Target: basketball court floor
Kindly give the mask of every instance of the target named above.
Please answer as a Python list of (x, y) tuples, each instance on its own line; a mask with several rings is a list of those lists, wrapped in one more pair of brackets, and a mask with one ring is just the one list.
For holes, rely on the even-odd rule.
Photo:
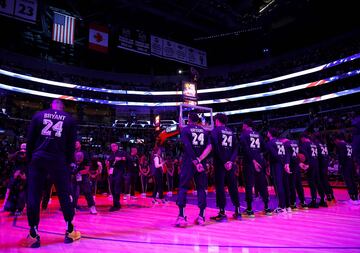
[[(335, 189), (336, 203), (331, 203), (328, 208), (300, 210), (280, 215), (266, 216), (262, 214), (262, 201), (257, 198), (254, 202), (256, 213), (256, 218), (244, 218), (240, 221), (231, 220), (233, 209), (231, 203), (228, 198), (227, 209), (228, 221), (220, 223), (210, 221), (209, 217), (217, 214), (215, 206), (215, 193), (208, 193), (208, 207), (206, 213), (207, 222), (205, 226), (197, 226), (192, 223), (198, 213), (195, 196), (190, 192), (188, 196), (188, 205), (186, 209), (189, 224), (188, 228), (178, 228), (174, 226), (178, 211), (175, 201), (176, 196), (171, 197), (169, 202), (165, 204), (152, 204), (151, 199), (138, 197), (137, 200), (122, 200), (122, 209), (118, 212), (110, 213), (108, 210), (112, 201), (108, 197), (99, 195), (96, 198), (98, 214), (93, 216), (86, 210), (77, 212), (74, 223), (76, 227), (82, 234), (82, 239), (72, 244), (63, 244), (65, 226), (57, 197), (53, 197), (48, 210), (41, 213), (41, 220), (39, 228), (41, 239), (41, 249), (27, 249), (22, 246), (22, 240), (26, 237), (28, 230), (27, 220), (25, 215), (14, 217), (5, 212), (0, 213), (0, 252), (72, 252), (77, 253), (104, 252), (163, 252), (167, 253), (202, 252), (240, 252), (244, 253), (263, 252), (360, 252), (360, 205), (352, 205), (348, 203), (348, 195), (344, 189)], [(276, 208), (275, 195), (271, 194), (271, 207)], [(241, 208), (244, 209), (244, 192), (241, 191)], [(85, 200), (82, 196), (79, 203), (85, 207)], [(305, 195), (309, 196), (308, 188)]]

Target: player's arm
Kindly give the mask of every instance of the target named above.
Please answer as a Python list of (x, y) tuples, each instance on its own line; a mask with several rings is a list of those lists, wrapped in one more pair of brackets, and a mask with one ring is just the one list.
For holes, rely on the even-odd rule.
[(212, 150), (212, 146), (210, 142), (206, 147), (204, 151), (202, 153), (198, 158), (197, 160), (200, 162), (201, 162), (209, 155)]
[(192, 161), (196, 160), (197, 158), (193, 149), (193, 147), (190, 140), (190, 132), (185, 129), (182, 131), (181, 132), (180, 137), (182, 142), (184, 145), (184, 150), (189, 157), (190, 157)]
[(36, 141), (38, 137), (38, 130), (37, 132), (38, 125), (37, 121), (38, 123), (39, 114), (35, 114), (31, 121), (30, 125), (28, 129), (27, 142), (27, 149), (26, 147), (27, 157), (28, 161), (30, 161), (32, 157), (32, 154), (35, 148)]
[(74, 155), (75, 151), (76, 133), (76, 124), (74, 120), (72, 119), (68, 122), (70, 123), (69, 127), (68, 134), (66, 137), (66, 160), (67, 164), (70, 164), (73, 160)]
[(253, 158), (250, 147), (250, 143), (248, 142), (246, 137), (248, 136), (242, 135), (241, 134), (240, 141), (240, 147), (242, 151), (242, 152), (245, 156), (249, 158), (249, 160), (253, 160)]
[(233, 141), (232, 139), (233, 143), (232, 142), (233, 146), (233, 151), (231, 156), (231, 160), (229, 160), (233, 163), (235, 162), (238, 155), (238, 144), (237, 137), (234, 133), (233, 137)]
[(311, 156), (310, 152), (311, 152), (307, 145), (303, 144), (301, 145), (300, 145), (299, 149), (299, 153), (304, 155), (305, 159), (305, 162), (304, 160), (303, 164), (308, 165), (309, 165), (310, 156)]

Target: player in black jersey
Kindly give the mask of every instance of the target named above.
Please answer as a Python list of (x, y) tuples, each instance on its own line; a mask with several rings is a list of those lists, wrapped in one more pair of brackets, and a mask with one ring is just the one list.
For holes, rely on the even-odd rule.
[(51, 109), (38, 112), (32, 119), (28, 132), (27, 151), (27, 156), (30, 162), (29, 166), (28, 175), (27, 215), (30, 228), (30, 233), (26, 240), (27, 246), (34, 248), (40, 247), (40, 238), (37, 231), (40, 219), (40, 201), (46, 177), (49, 174), (55, 185), (64, 217), (67, 224), (65, 239), (65, 243), (70, 243), (81, 238), (80, 232), (75, 230), (72, 222), (74, 215), (74, 210), (71, 196), (70, 175), (70, 171), (68, 167), (73, 159), (76, 135), (75, 122), (71, 116), (63, 111), (64, 106), (61, 100), (56, 99), (51, 102)]
[(227, 219), (225, 212), (226, 199), (224, 187), (225, 181), (227, 182), (230, 195), (232, 202), (235, 208), (235, 212), (233, 216), (236, 219), (241, 219), (239, 196), (237, 186), (237, 179), (235, 176), (235, 167), (233, 166), (237, 156), (238, 150), (236, 136), (232, 130), (226, 126), (227, 120), (227, 115), (219, 113), (214, 118), (216, 126), (211, 133), (211, 142), (214, 160), (215, 174), (216, 198), (217, 206), (220, 210), (218, 215), (210, 218), (217, 221), (223, 221)]
[(284, 139), (281, 140), (284, 142), (285, 148), (290, 155), (290, 169), (291, 173), (289, 175), (289, 179), (290, 201), (290, 207), (294, 210), (298, 209), (297, 208), (296, 201), (296, 192), (300, 201), (300, 206), (305, 209), (308, 209), (308, 207), (306, 203), (305, 204), (305, 199), (304, 190), (302, 185), (300, 168), (299, 164), (300, 162), (298, 156), (299, 150), (299, 146), (297, 141), (293, 140)]
[(335, 200), (333, 190), (329, 183), (328, 178), (329, 155), (327, 144), (323, 141), (319, 132), (317, 132), (313, 134), (313, 141), (317, 146), (318, 150), (319, 166), (319, 170), (320, 182), (322, 186), (327, 197), (327, 200), (330, 201)]
[[(312, 142), (307, 134), (303, 133), (300, 138), (301, 141), (299, 153), (303, 154), (305, 157), (305, 161), (302, 163), (300, 163), (300, 167), (305, 170), (310, 189), (312, 201), (309, 203), (309, 207), (318, 209), (319, 205), (323, 207), (327, 207), (327, 203), (325, 201), (325, 195), (324, 191), (320, 182), (319, 173), (319, 168), (318, 151), (317, 146)], [(320, 204), (316, 203), (317, 193), (319, 194), (320, 198)]]
[(258, 186), (262, 199), (264, 203), (264, 210), (266, 215), (271, 215), (272, 213), (271, 209), (268, 206), (269, 199), (269, 195), (267, 187), (268, 186), (266, 178), (266, 162), (264, 158), (262, 152), (266, 149), (262, 138), (259, 133), (252, 129), (252, 119), (245, 119), (243, 123), (243, 130), (240, 139), (240, 147), (242, 151), (244, 157), (243, 164), (243, 169), (245, 184), (245, 188), (247, 207), (245, 214), (250, 217), (255, 217), (252, 208), (252, 202), (253, 198), (252, 189), (256, 184)]
[(348, 189), (348, 191), (350, 198), (353, 203), (354, 204), (358, 204), (358, 192), (357, 185), (355, 181), (355, 173), (356, 175), (353, 158), (352, 152), (353, 154), (353, 150), (351, 145), (345, 142), (345, 138), (343, 133), (340, 133), (335, 136), (336, 151), (338, 156), (340, 171), (341, 171), (346, 185)]
[(208, 134), (205, 129), (198, 124), (200, 120), (199, 116), (194, 112), (190, 112), (188, 118), (188, 125), (181, 130), (181, 140), (184, 146), (179, 183), (179, 189), (177, 201), (177, 204), (179, 208), (179, 215), (176, 221), (176, 226), (181, 227), (185, 227), (187, 224), (187, 220), (184, 211), (186, 204), (186, 197), (187, 191), (193, 178), (195, 182), (196, 186), (198, 201), (198, 206), (200, 210), (199, 216), (195, 219), (195, 224), (203, 225), (205, 221), (206, 195), (205, 189), (206, 181), (207, 180), (203, 161), (210, 152), (211, 148), (211, 144), (209, 142)]
[(279, 133), (277, 129), (271, 128), (267, 133), (267, 137), (270, 139), (266, 146), (269, 154), (269, 161), (270, 165), (271, 173), (273, 177), (277, 195), (278, 199), (278, 207), (273, 211), (276, 213), (291, 212), (290, 203), (289, 177), (290, 171), (290, 165), (289, 167), (290, 159), (290, 155), (286, 150), (283, 142), (279, 138)]

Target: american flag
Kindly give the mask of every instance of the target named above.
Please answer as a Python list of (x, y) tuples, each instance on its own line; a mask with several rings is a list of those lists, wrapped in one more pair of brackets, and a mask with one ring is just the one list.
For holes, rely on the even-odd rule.
[(67, 15), (62, 14), (55, 12), (54, 15), (53, 32), (52, 39), (59, 42), (73, 45), (74, 43), (74, 34), (75, 22), (75, 18)]

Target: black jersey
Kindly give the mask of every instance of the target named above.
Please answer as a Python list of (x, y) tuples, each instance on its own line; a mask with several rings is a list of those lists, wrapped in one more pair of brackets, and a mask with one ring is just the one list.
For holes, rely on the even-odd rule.
[(268, 142), (266, 146), (266, 148), (269, 154), (269, 159), (270, 163), (277, 164), (275, 163), (283, 164), (281, 165), (289, 164), (290, 157), (288, 152), (286, 152), (285, 146), (283, 142), (276, 138), (274, 138)]
[(299, 157), (298, 159), (299, 147), (298, 142), (294, 140), (287, 140), (284, 144), (287, 151), (289, 155), (290, 161), (290, 166), (296, 165), (299, 164)]
[(266, 163), (262, 153), (265, 149), (265, 145), (264, 144), (263, 139), (258, 132), (254, 131), (243, 131), (240, 137), (240, 145), (242, 152), (244, 156), (244, 163), (248, 165), (253, 166), (253, 160), (255, 160), (264, 168), (266, 167)]
[(317, 144), (318, 154), (319, 164), (320, 168), (327, 168), (329, 164), (329, 156), (328, 149), (327, 145), (320, 142), (315, 142), (316, 146)]
[(353, 168), (353, 160), (352, 151), (353, 153), (352, 147), (351, 145), (343, 141), (341, 142), (339, 142), (336, 146), (336, 150), (341, 168)]
[(235, 162), (237, 156), (238, 150), (236, 137), (233, 131), (229, 128), (225, 126), (218, 126), (220, 127), (215, 127), (211, 133), (211, 141), (214, 157), (216, 162), (220, 162), (224, 164), (229, 161), (234, 162)]
[(352, 120), (353, 132), (352, 136), (353, 136), (352, 146), (353, 152), (353, 157), (360, 165), (360, 116), (358, 116)]
[(76, 132), (76, 125), (74, 120), (68, 113), (57, 110), (49, 109), (47, 110), (38, 112), (34, 116), (31, 121), (28, 133), (27, 150), (27, 156), (30, 161), (33, 156), (43, 157), (51, 159), (56, 159), (65, 160), (69, 165), (72, 161), (75, 148)]
[(311, 142), (304, 142), (300, 144), (300, 148), (299, 152), (305, 156), (305, 164), (310, 166), (311, 167), (319, 168), (318, 152), (317, 145), (310, 141)]
[(190, 163), (200, 156), (205, 149), (209, 142), (209, 139), (208, 134), (204, 128), (198, 125), (190, 124), (189, 124), (181, 130), (181, 140), (184, 145), (183, 159), (183, 163), (187, 164)]

